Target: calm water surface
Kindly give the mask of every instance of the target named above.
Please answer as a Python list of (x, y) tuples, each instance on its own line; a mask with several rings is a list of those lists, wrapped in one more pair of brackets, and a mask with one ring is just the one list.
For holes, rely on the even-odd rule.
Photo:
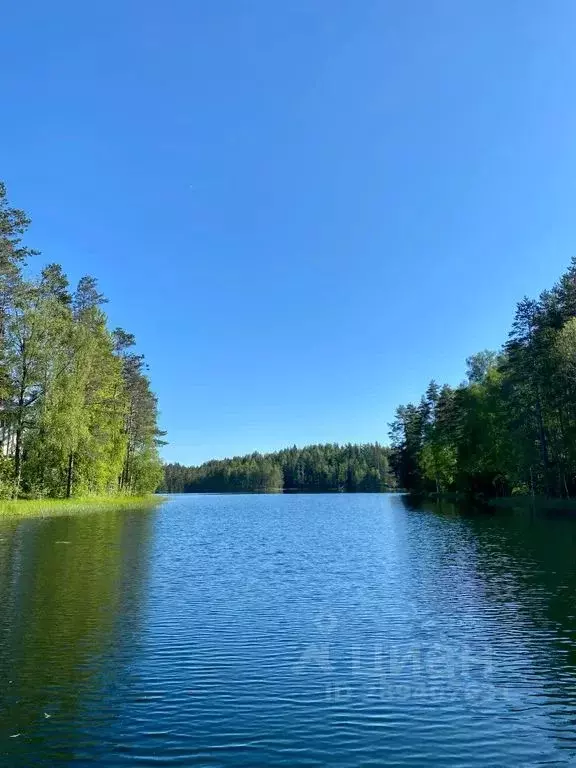
[(0, 765), (12, 768), (39, 766), (291, 766), (495, 766), (576, 765), (576, 519), (458, 512), (450, 506), (414, 508), (403, 497), (380, 495), (263, 496), (178, 496), (154, 510), (18, 521), (0, 520)]

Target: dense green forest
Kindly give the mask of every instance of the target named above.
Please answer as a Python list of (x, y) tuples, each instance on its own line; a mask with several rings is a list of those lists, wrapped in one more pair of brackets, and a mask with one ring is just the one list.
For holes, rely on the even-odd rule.
[(9, 205), (4, 184), (0, 183), (0, 497), (65, 497), (82, 495), (122, 493), (139, 494), (155, 490), (163, 473), (157, 450), (161, 435), (157, 426), (157, 400), (150, 388), (143, 356), (134, 352), (135, 337), (121, 329), (109, 330), (102, 306), (106, 301), (92, 276), (83, 277), (72, 291), (60, 265), (48, 264), (37, 278), (26, 277), (23, 270), (29, 259), (37, 254), (22, 243), (30, 221), (24, 212)]
[(293, 447), (269, 454), (254, 453), (249, 455), (208, 462), (199, 466), (188, 467), (177, 464), (166, 464), (165, 469), (165, 479), (161, 490), (168, 492), (242, 492), (291, 490), (298, 491), (345, 491), (349, 492), (386, 490), (395, 484), (389, 468), (389, 449), (376, 443), (363, 445), (341, 445), (335, 444), (313, 445), (302, 448)]
[(391, 428), (392, 464), (402, 487), (415, 491), (460, 491), (488, 495), (533, 494), (551, 496), (573, 496), (576, 492), (576, 257), (570, 267), (553, 288), (542, 293), (537, 301), (525, 297), (518, 305), (508, 340), (501, 352), (482, 352), (468, 359), (467, 381), (455, 388), (432, 381), (420, 402), (399, 407)]

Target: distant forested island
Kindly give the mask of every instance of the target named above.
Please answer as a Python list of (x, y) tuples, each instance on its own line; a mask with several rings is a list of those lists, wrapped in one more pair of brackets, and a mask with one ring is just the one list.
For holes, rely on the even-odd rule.
[(467, 380), (457, 387), (440, 386), (433, 380), (420, 401), (399, 407), (390, 431), (392, 467), (402, 488), (418, 492), (436, 492), (457, 491), (487, 496), (536, 495), (551, 497), (572, 497), (576, 495), (576, 261), (574, 257), (569, 268), (551, 290), (544, 291), (537, 300), (526, 298), (519, 302), (508, 340), (500, 352), (485, 351), (468, 358)]
[(73, 289), (59, 264), (45, 265), (38, 278), (25, 275), (23, 268), (36, 253), (21, 242), (30, 222), (25, 212), (9, 205), (5, 186), (0, 182), (0, 498), (35, 498), (152, 493), (163, 476), (158, 450), (162, 435), (157, 426), (157, 400), (151, 389), (143, 356), (134, 351), (135, 337), (121, 328), (109, 329), (103, 307), (106, 302), (93, 276), (82, 277)]
[(318, 444), (300, 448), (294, 447), (267, 454), (254, 453), (227, 459), (210, 461), (199, 466), (184, 466), (180, 464), (166, 464), (162, 491), (171, 493), (188, 492), (264, 492), (268, 491), (349, 492), (373, 492), (389, 490), (395, 487), (395, 480), (389, 465), (390, 452), (388, 448), (377, 443), (358, 445)]

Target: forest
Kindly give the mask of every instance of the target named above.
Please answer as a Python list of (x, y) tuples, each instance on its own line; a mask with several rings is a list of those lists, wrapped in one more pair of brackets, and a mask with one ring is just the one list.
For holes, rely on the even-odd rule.
[(249, 455), (220, 460), (213, 460), (198, 466), (187, 467), (179, 464), (167, 464), (161, 490), (165, 492), (265, 492), (269, 491), (346, 492), (376, 492), (394, 488), (394, 479), (390, 471), (389, 460), (389, 449), (375, 443), (362, 445), (343, 445), (333, 444), (313, 445), (300, 448), (294, 447), (267, 454), (254, 453)]
[(576, 257), (560, 280), (536, 299), (525, 298), (518, 304), (507, 342), (499, 352), (484, 351), (467, 359), (467, 380), (456, 387), (431, 382), (420, 401), (399, 407), (390, 428), (391, 464), (401, 487), (414, 492), (462, 492), (485, 496), (531, 495), (570, 497), (576, 495)]
[(10, 206), (5, 186), (0, 181), (0, 498), (30, 498), (149, 493), (159, 487), (164, 492), (325, 491), (354, 492), (399, 488), (419, 493), (459, 492), (485, 496), (536, 495), (567, 498), (576, 495), (576, 257), (555, 285), (535, 299), (524, 298), (517, 306), (508, 339), (500, 351), (483, 351), (468, 358), (466, 378), (458, 387), (431, 381), (419, 402), (400, 406), (390, 427), (390, 445), (313, 445), (210, 461), (198, 466), (162, 465), (159, 454), (163, 433), (158, 429), (158, 401), (151, 388), (144, 357), (135, 350), (135, 336), (120, 328), (111, 329), (103, 308), (106, 302), (94, 277), (85, 276), (72, 288), (61, 266), (51, 262), (32, 278), (27, 263), (39, 254), (22, 243), (30, 222), (24, 211)]
[(134, 352), (135, 337), (121, 328), (109, 329), (103, 307), (106, 301), (93, 277), (83, 276), (72, 290), (60, 265), (53, 263), (44, 267), (38, 277), (25, 276), (26, 264), (39, 254), (22, 243), (30, 222), (27, 214), (9, 204), (5, 185), (0, 182), (0, 498), (32, 498), (119, 494), (144, 494), (155, 490), (163, 474), (158, 451), (162, 435), (157, 426), (157, 398), (152, 393), (143, 355)]

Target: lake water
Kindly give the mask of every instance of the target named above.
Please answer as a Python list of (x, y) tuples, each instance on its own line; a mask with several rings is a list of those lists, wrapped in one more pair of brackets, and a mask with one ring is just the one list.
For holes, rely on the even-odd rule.
[(0, 522), (0, 765), (10, 768), (50, 766), (265, 766), (375, 766), (555, 766), (576, 764), (576, 520), (507, 513), (458, 512), (450, 505), (414, 507), (399, 495), (318, 495), (176, 496), (154, 510)]

